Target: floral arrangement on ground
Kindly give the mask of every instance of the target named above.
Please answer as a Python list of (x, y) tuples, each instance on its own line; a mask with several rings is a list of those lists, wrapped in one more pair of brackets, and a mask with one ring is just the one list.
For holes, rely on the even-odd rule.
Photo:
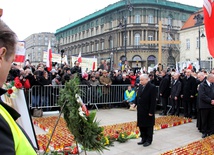
[[(113, 143), (116, 141), (123, 143), (130, 139), (134, 139), (139, 137), (139, 130), (137, 126), (136, 125), (136, 121), (131, 122), (123, 123), (118, 124), (102, 126), (103, 130), (103, 136), (101, 140), (102, 143), (106, 146), (113, 146)], [(72, 150), (75, 148), (76, 144), (74, 137), (68, 129), (65, 120), (62, 118), (60, 118), (58, 125), (54, 134), (48, 151), (52, 151), (55, 150), (60, 151), (64, 151), (64, 148), (68, 148), (68, 147)], [(45, 131), (47, 131), (47, 134), (39, 135), (37, 135), (37, 139), (40, 151), (45, 150), (49, 139), (51, 134), (54, 127), (54, 123), (52, 122), (56, 122), (57, 118), (57, 116), (53, 116), (49, 117), (34, 118), (33, 123), (37, 126), (41, 128)], [(158, 130), (191, 122), (191, 119), (183, 118), (185, 117), (169, 116), (165, 116), (163, 117), (159, 117), (155, 119), (155, 125), (153, 129)]]

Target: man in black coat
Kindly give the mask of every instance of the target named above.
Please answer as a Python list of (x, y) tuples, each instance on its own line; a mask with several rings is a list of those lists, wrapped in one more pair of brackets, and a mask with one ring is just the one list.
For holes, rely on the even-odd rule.
[(214, 98), (214, 87), (212, 84), (214, 81), (214, 76), (213, 74), (209, 74), (207, 77), (207, 79), (200, 84), (199, 87), (199, 107), (201, 115), (201, 123), (202, 138), (204, 138), (209, 135), (214, 134)]
[(173, 76), (173, 80), (171, 86), (171, 90), (170, 97), (172, 105), (172, 108), (171, 115), (175, 115), (179, 116), (180, 103), (179, 98), (180, 98), (181, 86), (181, 82), (179, 80), (179, 73), (175, 73)]
[(153, 137), (153, 127), (155, 123), (155, 113), (156, 101), (156, 97), (157, 93), (155, 85), (154, 85), (149, 82), (149, 78), (147, 74), (143, 74), (141, 75), (140, 76), (140, 85), (137, 93), (136, 102), (135, 102), (137, 105), (137, 126), (139, 127), (141, 135), (142, 140), (137, 144), (139, 145), (143, 145), (144, 147), (148, 146), (152, 143)]
[(166, 71), (164, 70), (162, 70), (161, 73), (162, 79), (159, 86), (159, 93), (162, 105), (162, 111), (163, 109), (162, 113), (159, 114), (161, 115), (165, 115), (167, 114), (167, 110), (168, 100), (170, 93), (170, 78)]
[(185, 74), (187, 75), (183, 78), (182, 83), (182, 85), (181, 96), (184, 108), (184, 117), (191, 118), (192, 116), (192, 106), (196, 92), (197, 87), (196, 80), (192, 75), (191, 77), (191, 70), (189, 69), (187, 69)]

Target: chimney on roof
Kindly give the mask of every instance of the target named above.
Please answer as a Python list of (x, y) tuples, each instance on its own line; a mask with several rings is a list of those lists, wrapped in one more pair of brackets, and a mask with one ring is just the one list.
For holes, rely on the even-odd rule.
[(193, 19), (196, 21), (195, 26), (198, 26), (203, 24), (204, 17), (202, 16), (204, 15), (198, 14), (196, 15), (195, 15)]

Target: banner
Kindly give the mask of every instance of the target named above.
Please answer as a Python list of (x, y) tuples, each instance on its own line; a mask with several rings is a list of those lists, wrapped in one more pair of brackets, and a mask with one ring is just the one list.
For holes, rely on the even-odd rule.
[[(88, 71), (92, 71), (93, 69), (93, 65), (95, 61), (95, 68), (94, 69), (96, 72), (97, 68), (97, 58), (86, 58), (82, 57), (81, 60), (82, 58), (82, 63), (80, 63), (80, 65), (82, 69), (83, 72)], [(72, 66), (74, 66), (74, 62), (77, 61), (78, 57), (72, 56), (71, 59), (72, 57), (71, 61), (73, 62), (71, 62)]]
[(25, 58), (25, 53), (26, 51), (25, 46), (25, 42), (23, 41), (18, 41), (17, 45), (17, 49), (15, 54), (15, 58), (14, 62), (24, 62)]
[[(52, 54), (52, 62), (58, 62), (56, 63), (61, 64), (61, 61), (62, 60), (63, 65), (64, 63), (68, 64), (67, 55), (63, 55), (65, 56), (61, 59), (61, 58), (61, 54), (53, 53)], [(47, 53), (45, 50), (43, 53), (43, 62), (47, 62)]]

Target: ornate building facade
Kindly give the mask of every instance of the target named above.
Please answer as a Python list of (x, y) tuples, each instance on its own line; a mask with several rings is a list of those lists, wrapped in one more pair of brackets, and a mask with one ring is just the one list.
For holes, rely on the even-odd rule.
[[(163, 40), (179, 40), (179, 36), (178, 32), (190, 15), (199, 9), (198, 7), (191, 6), (165, 0), (121, 0), (104, 8), (94, 13), (80, 19), (61, 28), (57, 29), (55, 35), (58, 42), (59, 53), (63, 48), (68, 58), (71, 56), (77, 56), (81, 52), (83, 57), (97, 57), (99, 62), (103, 59), (111, 58), (113, 65), (111, 65), (114, 69), (118, 69), (120, 66), (120, 62), (127, 60), (129, 64), (132, 68), (143, 67), (151, 67), (157, 65), (158, 55), (158, 44), (140, 44), (140, 40), (158, 40), (158, 23), (161, 19), (162, 23)], [(164, 67), (169, 66), (175, 66), (175, 61), (179, 61), (179, 47), (174, 45), (164, 45), (162, 52), (162, 63)], [(67, 60), (72, 64), (71, 59)]]

